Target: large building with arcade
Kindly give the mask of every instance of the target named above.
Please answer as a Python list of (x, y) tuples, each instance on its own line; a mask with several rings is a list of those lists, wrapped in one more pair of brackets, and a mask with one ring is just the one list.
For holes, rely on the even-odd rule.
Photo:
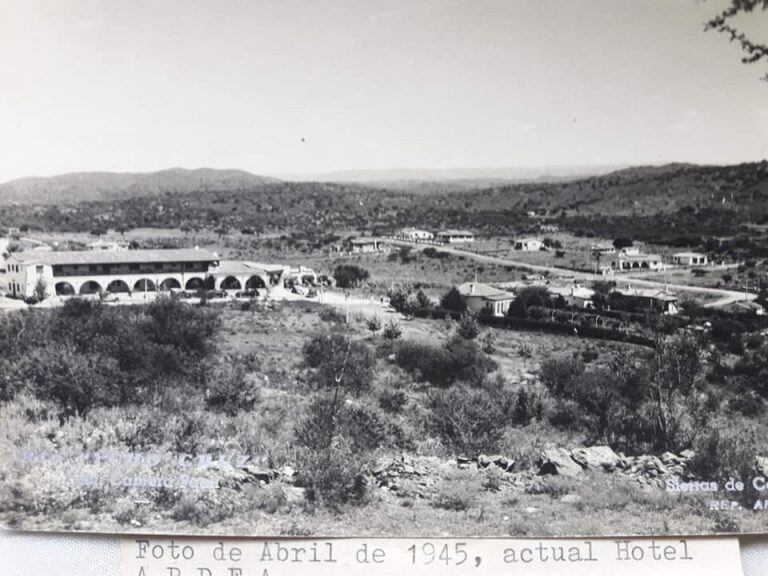
[(230, 289), (264, 289), (268, 291), (282, 285), (282, 278), (288, 267), (244, 262), (221, 261), (216, 253), (199, 249), (158, 249), (117, 251), (103, 250), (75, 251), (36, 251), (11, 253), (6, 262), (6, 277), (7, 291), (12, 297), (25, 298), (56, 295), (64, 296), (106, 293), (168, 291), (172, 289), (196, 290), (201, 288)]

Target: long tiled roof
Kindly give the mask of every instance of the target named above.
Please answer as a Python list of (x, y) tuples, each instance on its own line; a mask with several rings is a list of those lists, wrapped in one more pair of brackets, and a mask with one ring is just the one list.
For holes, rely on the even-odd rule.
[(475, 282), (466, 282), (456, 287), (461, 295), (466, 297), (468, 296), (481, 297), (487, 299), (499, 300), (514, 299), (514, 294), (494, 288), (486, 284)]
[(21, 262), (31, 262), (52, 265), (76, 265), (109, 264), (160, 263), (191, 262), (214, 262), (219, 260), (218, 256), (206, 250), (192, 249), (158, 249), (150, 250), (108, 251), (104, 250), (70, 251), (24, 252), (12, 253), (11, 258)]

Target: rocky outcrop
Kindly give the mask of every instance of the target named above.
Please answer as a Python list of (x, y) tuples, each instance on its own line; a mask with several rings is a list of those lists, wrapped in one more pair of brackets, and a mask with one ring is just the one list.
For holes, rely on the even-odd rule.
[(622, 467), (622, 458), (617, 454), (608, 446), (594, 446), (592, 447), (578, 448), (571, 450), (571, 458), (584, 469), (601, 470), (610, 472)]
[(564, 448), (552, 448), (544, 451), (540, 463), (539, 472), (542, 476), (550, 474), (571, 477), (577, 477), (583, 473), (583, 468), (577, 461), (573, 459), (571, 451)]

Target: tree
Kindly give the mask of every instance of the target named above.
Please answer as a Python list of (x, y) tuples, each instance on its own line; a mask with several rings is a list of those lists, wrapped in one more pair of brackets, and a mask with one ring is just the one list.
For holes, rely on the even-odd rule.
[(43, 278), (38, 278), (34, 291), (35, 297), (38, 301), (44, 300), (47, 296), (47, 284)]
[(466, 310), (466, 303), (464, 299), (461, 295), (458, 289), (454, 285), (441, 299), (440, 304), (443, 309), (455, 312), (462, 312)]
[[(768, 59), (768, 44), (758, 43), (751, 39), (741, 30), (733, 24), (733, 19), (739, 15), (750, 14), (757, 9), (768, 10), (768, 0), (730, 0), (732, 4), (705, 23), (705, 31), (714, 31), (727, 35), (731, 42), (737, 42), (743, 51), (742, 63), (753, 64)], [(768, 82), (768, 72), (760, 79)]]
[(367, 328), (372, 334), (373, 339), (375, 340), (375, 336), (377, 331), (381, 330), (382, 326), (381, 320), (377, 316), (373, 316), (367, 320), (366, 325)]
[(633, 241), (631, 238), (623, 237), (618, 237), (613, 240), (613, 246), (618, 250), (629, 247), (633, 246)]
[(370, 275), (368, 271), (363, 268), (356, 265), (348, 264), (339, 264), (334, 270), (333, 274), (336, 284), (340, 288), (353, 288), (358, 286), (364, 281), (368, 279)]
[(390, 320), (384, 327), (383, 333), (383, 337), (390, 342), (390, 350), (394, 345), (394, 341), (400, 338), (402, 334), (402, 331), (399, 326), (394, 320)]
[(654, 360), (652, 365), (653, 373), (650, 379), (650, 394), (654, 407), (654, 415), (660, 436), (659, 440), (663, 448), (674, 451), (690, 444), (693, 436), (693, 425), (684, 430), (684, 421), (705, 416), (700, 412), (699, 399), (699, 376), (701, 369), (701, 345), (694, 337), (685, 334), (670, 340), (661, 332), (657, 332)]

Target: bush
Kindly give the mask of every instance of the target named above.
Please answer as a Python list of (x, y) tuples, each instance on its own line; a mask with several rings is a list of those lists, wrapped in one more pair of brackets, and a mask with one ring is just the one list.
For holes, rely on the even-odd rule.
[(744, 480), (746, 490), (739, 494), (743, 501), (751, 503), (760, 496), (752, 487), (750, 480), (755, 475), (755, 461), (763, 444), (758, 441), (756, 430), (751, 427), (735, 427), (732, 422), (724, 421), (710, 426), (699, 434), (693, 446), (695, 453), (688, 466), (688, 471), (705, 480), (723, 482), (731, 478)]
[(364, 475), (364, 471), (369, 463), (367, 459), (353, 452), (346, 442), (340, 441), (333, 447), (317, 451), (311, 450), (304, 453), (301, 457), (298, 478), (298, 483), (306, 488), (305, 496), (309, 502), (319, 502), (340, 512), (346, 505), (360, 505), (366, 503), (367, 491), (367, 482)]
[(446, 445), (455, 451), (470, 457), (497, 450), (510, 412), (509, 396), (499, 389), (493, 390), (472, 387), (465, 384), (456, 384), (447, 389), (431, 391), (429, 395), (429, 425)]
[(421, 377), (434, 385), (444, 387), (458, 381), (464, 381), (472, 385), (478, 386), (482, 383), (486, 375), (497, 367), (496, 363), (481, 350), (479, 345), (474, 341), (464, 339), (457, 335), (450, 339), (442, 346), (410, 341), (401, 342), (396, 353), (396, 362), (402, 368)]
[(467, 340), (474, 340), (480, 333), (480, 327), (476, 315), (472, 312), (466, 309), (462, 314), (459, 320), (457, 332), (461, 337)]
[(362, 342), (353, 341), (341, 333), (323, 333), (316, 335), (306, 342), (303, 349), (305, 365), (311, 369), (310, 380), (319, 388), (333, 389), (337, 386), (351, 392), (358, 393), (368, 388), (373, 378), (373, 371), (375, 360), (373, 352), (369, 346)]
[(208, 386), (206, 392), (206, 407), (212, 410), (234, 415), (241, 411), (251, 411), (260, 398), (260, 388), (254, 376), (248, 376), (243, 365), (237, 361), (229, 362), (225, 360), (216, 367), (208, 378)]
[(378, 398), (379, 406), (384, 410), (391, 413), (396, 414), (400, 413), (408, 401), (408, 397), (404, 390), (396, 389), (385, 389), (380, 392)]

